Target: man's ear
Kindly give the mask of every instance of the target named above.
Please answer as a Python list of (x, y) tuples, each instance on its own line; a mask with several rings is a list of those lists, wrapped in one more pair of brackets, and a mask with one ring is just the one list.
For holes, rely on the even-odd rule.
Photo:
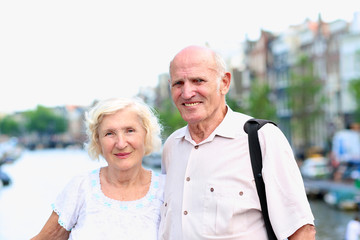
[(230, 72), (226, 72), (222, 78), (221, 81), (220, 90), (221, 94), (226, 95), (229, 90), (230, 86), (231, 78), (231, 74)]

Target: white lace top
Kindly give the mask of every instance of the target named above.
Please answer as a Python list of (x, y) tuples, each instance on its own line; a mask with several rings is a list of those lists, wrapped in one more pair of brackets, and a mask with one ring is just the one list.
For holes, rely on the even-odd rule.
[(152, 171), (151, 184), (148, 192), (145, 197), (134, 201), (119, 201), (106, 197), (101, 190), (100, 179), (99, 174), (101, 169), (97, 169), (89, 173), (73, 178), (59, 195), (52, 206), (54, 211), (59, 215), (59, 224), (69, 231), (71, 231), (69, 239), (72, 240), (92, 240), (107, 239), (112, 240), (116, 239), (137, 240), (156, 240), (157, 236), (160, 219), (160, 207), (163, 202), (163, 188), (165, 181), (165, 175), (159, 174)]

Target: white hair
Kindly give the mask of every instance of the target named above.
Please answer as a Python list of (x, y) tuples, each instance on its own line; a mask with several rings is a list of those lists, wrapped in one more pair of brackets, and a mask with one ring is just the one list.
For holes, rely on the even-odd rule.
[(143, 126), (146, 131), (145, 144), (145, 156), (153, 152), (153, 151), (160, 150), (161, 146), (161, 133), (162, 127), (159, 122), (154, 110), (144, 103), (142, 100), (133, 98), (111, 98), (99, 102), (87, 112), (86, 112), (85, 116), (86, 134), (87, 132), (88, 141), (84, 145), (92, 159), (99, 159), (100, 155), (102, 155), (101, 148), (99, 144), (99, 137), (98, 130), (104, 116), (113, 114), (120, 110), (127, 108), (134, 110), (139, 117)]

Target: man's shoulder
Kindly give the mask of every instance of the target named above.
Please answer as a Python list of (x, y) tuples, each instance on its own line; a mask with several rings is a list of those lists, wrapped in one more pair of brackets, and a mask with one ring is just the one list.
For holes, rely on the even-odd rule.
[(180, 139), (185, 136), (186, 131), (187, 127), (188, 126), (185, 126), (181, 128), (176, 130), (171, 134), (168, 136), (164, 144), (165, 147), (166, 145), (170, 143), (168, 142), (173, 142), (177, 140), (178, 139)]
[(186, 131), (187, 127), (188, 126), (185, 126), (181, 128), (176, 130), (171, 134), (170, 135), (168, 138), (169, 139), (177, 138), (181, 138), (181, 137), (185, 136)]
[(251, 116), (247, 115), (243, 113), (233, 111), (230, 109), (224, 119), (223, 123), (227, 128), (230, 127), (234, 130), (238, 128), (238, 129), (242, 131), (244, 125), (248, 120), (254, 118)]
[(247, 121), (250, 119), (254, 118), (253, 117), (249, 115), (242, 113), (238, 112), (234, 112), (232, 113), (234, 118), (236, 118), (245, 123)]
[(244, 113), (235, 111), (233, 110), (229, 107), (228, 106), (228, 111), (226, 115), (226, 117), (233, 118), (235, 118), (241, 120), (245, 122), (250, 119), (253, 118), (253, 117)]

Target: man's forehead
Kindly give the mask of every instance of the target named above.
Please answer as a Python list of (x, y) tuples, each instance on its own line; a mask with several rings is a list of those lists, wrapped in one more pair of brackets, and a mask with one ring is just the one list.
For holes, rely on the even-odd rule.
[(171, 77), (171, 80), (176, 80), (174, 81), (182, 80), (201, 79), (205, 79), (209, 78), (211, 74), (217, 74), (217, 73), (216, 69), (210, 66), (202, 65), (190, 65), (187, 67), (174, 67), (170, 73)]
[(208, 70), (211, 71), (216, 71), (216, 66), (214, 62), (209, 59), (197, 57), (195, 56), (196, 57), (174, 59), (171, 66), (171, 71), (181, 73), (192, 72)]

